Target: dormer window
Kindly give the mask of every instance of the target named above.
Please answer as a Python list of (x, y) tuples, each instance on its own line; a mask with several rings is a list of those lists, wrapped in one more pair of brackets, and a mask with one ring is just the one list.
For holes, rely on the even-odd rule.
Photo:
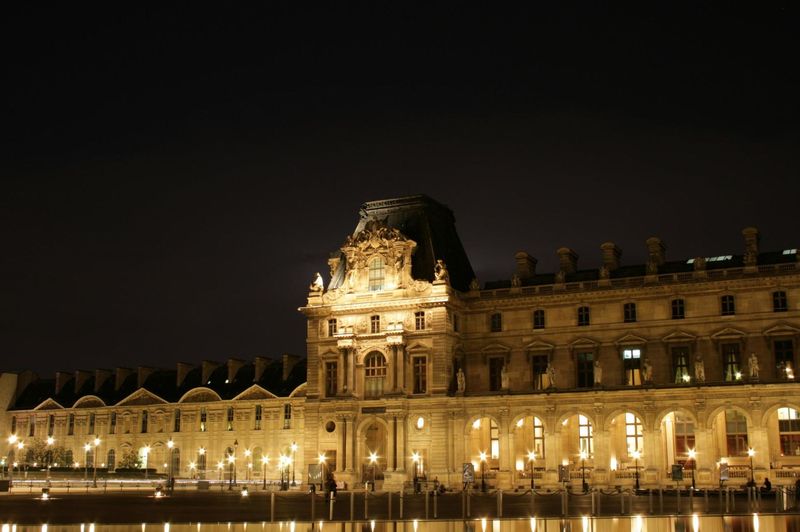
[(376, 257), (369, 262), (369, 291), (378, 291), (383, 290), (384, 280), (384, 262), (382, 258)]

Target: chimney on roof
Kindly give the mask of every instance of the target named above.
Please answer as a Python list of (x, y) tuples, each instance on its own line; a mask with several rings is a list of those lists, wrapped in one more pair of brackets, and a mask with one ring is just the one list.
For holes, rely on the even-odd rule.
[(271, 363), (271, 359), (267, 357), (256, 356), (254, 360), (254, 382), (260, 381), (267, 366)]
[(602, 265), (610, 272), (619, 268), (622, 251), (615, 243), (609, 241), (601, 244), (602, 258)]
[(102, 387), (111, 375), (111, 371), (104, 369), (96, 369), (95, 372), (94, 391), (95, 393), (99, 392)]
[(759, 232), (757, 228), (753, 227), (747, 227), (742, 230), (742, 234), (744, 238), (745, 247), (744, 258), (744, 264), (746, 269), (750, 268), (754, 268), (757, 266), (757, 262), (759, 250)]
[(117, 367), (115, 370), (115, 391), (120, 389), (127, 378), (132, 374), (132, 370), (129, 368)]
[(217, 367), (219, 367), (219, 363), (212, 361), (204, 360), (202, 363), (202, 380), (201, 385), (205, 387), (208, 383), (212, 374)]
[(176, 369), (176, 387), (180, 387), (183, 383), (187, 375), (192, 368), (192, 365), (187, 363), (182, 362), (178, 362)]
[(155, 370), (155, 369), (151, 367), (141, 366), (137, 366), (137, 387), (141, 388), (144, 384), (147, 379)]
[(556, 251), (559, 257), (560, 271), (568, 274), (577, 272), (577, 265), (578, 255), (571, 249), (567, 247), (561, 247)]
[(227, 362), (227, 378), (228, 382), (233, 383), (236, 375), (240, 368), (244, 365), (244, 361), (239, 359), (231, 358)]
[(288, 354), (283, 354), (282, 359), (283, 372), (282, 375), (282, 380), (285, 381), (287, 380), (293, 368), (297, 363), (300, 359), (300, 357), (296, 355)]
[(92, 375), (91, 371), (81, 370), (76, 370), (75, 375), (74, 390), (77, 395), (83, 387), (86, 382)]
[(71, 377), (71, 373), (62, 371), (57, 371), (55, 374), (55, 395), (59, 394), (62, 390), (64, 386), (69, 380)]
[(537, 263), (537, 259), (533, 257), (525, 251), (520, 251), (515, 254), (516, 268), (516, 275), (523, 280), (532, 278), (535, 274)]
[(666, 260), (665, 253), (665, 246), (660, 238), (654, 236), (646, 239), (646, 244), (648, 252), (648, 263), (652, 263), (660, 267)]

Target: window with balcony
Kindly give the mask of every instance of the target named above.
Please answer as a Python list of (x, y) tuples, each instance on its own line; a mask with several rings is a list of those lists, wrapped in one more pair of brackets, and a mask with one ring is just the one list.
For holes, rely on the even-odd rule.
[(549, 385), (549, 378), (547, 374), (547, 368), (549, 360), (549, 356), (545, 354), (531, 355), (532, 377), (533, 390), (545, 390)]
[(386, 358), (379, 352), (375, 351), (367, 355), (364, 362), (365, 372), (365, 398), (378, 398), (382, 396), (384, 391), (384, 386), (387, 373)]
[(488, 359), (489, 365), (489, 391), (499, 391), (502, 387), (502, 371), (505, 361), (503, 357), (492, 357)]
[(720, 345), (721, 349), (723, 361), (723, 379), (728, 382), (738, 381), (742, 379), (740, 360), (740, 345), (737, 343), (728, 343)]
[(778, 379), (795, 380), (794, 371), (793, 340), (789, 339), (773, 340), (773, 349), (775, 357), (776, 369), (776, 375)]

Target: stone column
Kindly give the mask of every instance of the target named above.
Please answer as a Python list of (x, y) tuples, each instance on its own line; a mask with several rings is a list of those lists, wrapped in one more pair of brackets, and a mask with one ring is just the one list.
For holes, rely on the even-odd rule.
[(499, 463), (500, 469), (497, 475), (497, 487), (501, 489), (507, 489), (511, 487), (511, 458), (510, 453), (508, 411), (506, 408), (501, 410), (499, 433), (500, 431), (500, 438), (499, 442), (500, 448), (500, 458)]
[(396, 438), (397, 452), (397, 464), (396, 471), (401, 472), (405, 472), (405, 467), (408, 459), (406, 447), (407, 446), (406, 431), (406, 426), (407, 414), (401, 414), (396, 417), (397, 427), (397, 434)]
[(396, 433), (397, 417), (393, 416), (389, 424), (389, 428), (387, 438), (387, 455), (386, 459), (387, 467), (387, 471), (394, 471), (396, 468)]
[(593, 453), (592, 462), (594, 469), (594, 473), (592, 479), (592, 484), (607, 485), (609, 481), (610, 459), (610, 450), (611, 444), (609, 431), (605, 430), (597, 430), (597, 427), (593, 427)]
[[(558, 484), (558, 467), (561, 463), (562, 459), (564, 455), (563, 442), (565, 435), (562, 430), (551, 432), (546, 430), (544, 434), (545, 442), (545, 458), (544, 463), (545, 469), (545, 473), (542, 480), (546, 485), (552, 486)], [(542, 465), (537, 458), (537, 465)]]

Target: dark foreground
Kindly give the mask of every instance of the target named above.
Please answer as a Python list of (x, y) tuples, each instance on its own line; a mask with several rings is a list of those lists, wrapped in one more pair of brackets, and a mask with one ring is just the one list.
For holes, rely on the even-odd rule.
[[(659, 498), (658, 492), (627, 496), (622, 500), (619, 494), (595, 496), (593, 507), (591, 495), (571, 494), (565, 503), (563, 495), (558, 493), (536, 495), (532, 502), (529, 494), (504, 493), (501, 499), (495, 494), (472, 493), (468, 503), (460, 491), (436, 497), (421, 495), (406, 495), (401, 502), (398, 493), (339, 492), (333, 507), (333, 521), (367, 520), (496, 518), (561, 517), (638, 515), (741, 514), (760, 512), (797, 514), (794, 500), (765, 497), (759, 501), (748, 501), (745, 492), (727, 501), (712, 492), (705, 498), (702, 493), (692, 499), (686, 495), (680, 496), (680, 504), (674, 492)], [(295, 492), (270, 493), (256, 490), (246, 497), (235, 491), (213, 492), (176, 491), (173, 495), (157, 498), (150, 492), (131, 492), (100, 494), (54, 493), (48, 501), (32, 494), (0, 495), (0, 522), (23, 524), (115, 523), (312, 521), (329, 520), (330, 506), (325, 504), (324, 496)]]

